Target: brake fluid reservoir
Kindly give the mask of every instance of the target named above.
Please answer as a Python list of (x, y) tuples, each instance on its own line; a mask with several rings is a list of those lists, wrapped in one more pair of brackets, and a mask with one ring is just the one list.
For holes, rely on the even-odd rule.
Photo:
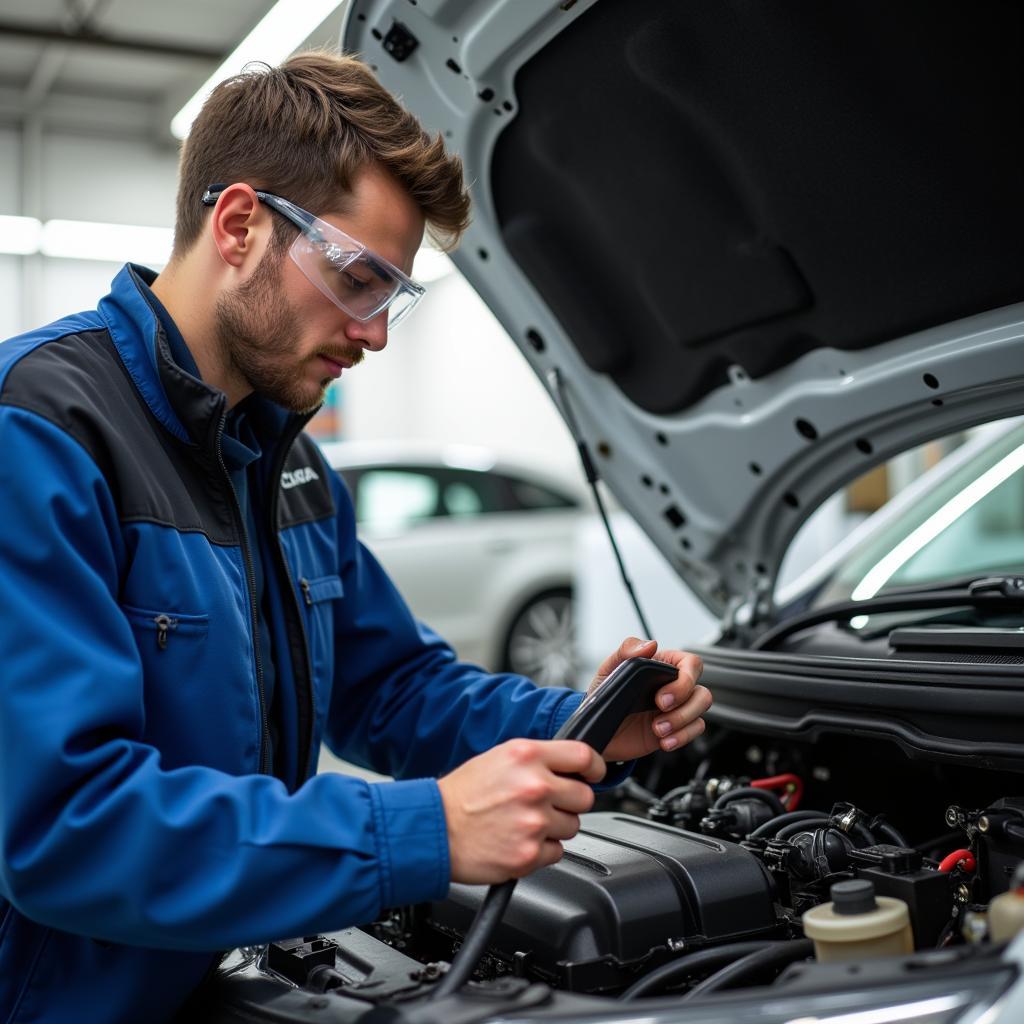
[(802, 918), (805, 934), (814, 941), (816, 959), (822, 962), (846, 961), (874, 957), (911, 954), (914, 947), (908, 908), (905, 902), (895, 898), (876, 896), (873, 883), (865, 878), (836, 883), (830, 887), (831, 902), (808, 910)]
[(1013, 938), (1024, 929), (1024, 863), (1016, 869), (1011, 884), (1011, 888), (993, 899), (990, 904), (988, 918), (989, 936), (992, 942), (1004, 942)]

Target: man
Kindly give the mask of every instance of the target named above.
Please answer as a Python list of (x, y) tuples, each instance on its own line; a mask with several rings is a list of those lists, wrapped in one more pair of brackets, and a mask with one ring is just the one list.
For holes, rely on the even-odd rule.
[[(0, 624), (0, 1018), (4, 1021), (157, 1021), (171, 1017), (223, 949), (371, 921), (386, 907), (443, 897), (451, 880), (487, 884), (519, 876), (557, 860), (593, 798), (590, 786), (604, 777), (604, 760), (583, 744), (549, 739), (579, 704), (581, 695), (462, 665), (440, 638), (415, 621), (380, 567), (356, 539), (350, 499), (301, 428), (319, 404), (328, 383), (386, 345), (389, 329), (421, 293), (408, 276), (426, 224), (452, 244), (468, 220), (461, 170), (357, 61), (310, 53), (223, 83), (207, 102), (183, 151), (174, 255), (161, 276), (127, 265), (99, 307), (0, 345), (0, 410), (3, 613)], [(709, 700), (694, 657), (667, 650), (678, 677), (658, 693), (659, 710), (630, 717), (603, 755), (617, 762), (685, 744), (701, 732)], [(321, 738), (339, 755), (402, 779), (377, 785), (335, 774), (312, 777)], [(628, 640), (600, 666), (597, 681), (628, 655), (652, 655), (656, 644)]]

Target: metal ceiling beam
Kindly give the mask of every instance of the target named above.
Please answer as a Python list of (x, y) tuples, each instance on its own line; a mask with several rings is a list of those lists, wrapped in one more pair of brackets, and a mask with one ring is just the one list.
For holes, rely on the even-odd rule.
[(113, 50), (143, 54), (214, 62), (222, 60), (226, 54), (225, 50), (178, 43), (170, 43), (157, 40), (104, 35), (81, 29), (70, 32), (62, 30), (59, 26), (47, 25), (33, 25), (0, 21), (0, 37), (23, 39), (44, 43), (58, 43), (70, 46)]

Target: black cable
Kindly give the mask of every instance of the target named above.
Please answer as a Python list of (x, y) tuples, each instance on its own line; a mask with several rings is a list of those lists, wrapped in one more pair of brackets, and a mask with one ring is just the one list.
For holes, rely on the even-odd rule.
[(583, 466), (587, 481), (591, 488), (599, 514), (612, 547), (622, 580), (638, 617), (645, 639), (653, 639), (653, 633), (643, 613), (628, 574), (608, 518), (606, 510), (597, 485), (599, 475), (580, 432), (575, 416), (572, 410), (560, 371), (556, 368), (548, 372), (548, 380), (572, 437), (575, 443)]
[(619, 789), (623, 791), (624, 795), (638, 801), (652, 806), (661, 802), (660, 798), (631, 778), (627, 778), (620, 784)]
[(807, 809), (787, 812), (769, 820), (761, 825), (748, 835), (748, 839), (768, 837), (775, 836), (779, 829), (792, 823), (803, 822), (813, 819), (828, 819), (824, 812)]
[(739, 787), (728, 791), (717, 799), (712, 806), (712, 809), (717, 810), (736, 800), (749, 798), (757, 799), (766, 804), (778, 815), (785, 813), (785, 807), (778, 796), (769, 790), (752, 787)]
[(905, 848), (909, 848), (906, 840), (902, 834), (894, 827), (888, 823), (883, 821), (872, 822), (871, 831), (887, 840), (893, 845)]
[(449, 969), (429, 997), (432, 1000), (440, 999), (457, 991), (468, 981), (474, 971), (507, 907), (516, 885), (516, 879), (490, 886), (476, 915), (465, 935), (461, 948), (455, 956)]
[(806, 939), (800, 940), (785, 940), (773, 943), (765, 949), (751, 953), (717, 972), (680, 997), (680, 1001), (689, 1001), (731, 986), (751, 976), (778, 966), (785, 966), (795, 961), (806, 958), (813, 953), (813, 941)]
[(918, 844), (916, 844), (913, 848), (925, 854), (938, 850), (945, 853), (947, 847), (956, 841), (962, 843), (965, 833), (961, 830), (952, 830)]
[(790, 824), (783, 827), (776, 833), (775, 838), (780, 841), (787, 840), (800, 833), (820, 827), (824, 827), (828, 826), (830, 821), (829, 817), (825, 815), (820, 815), (822, 816), (810, 818), (800, 821), (795, 821)]
[(736, 942), (724, 946), (698, 951), (662, 965), (643, 976), (620, 995), (619, 1000), (629, 1001), (646, 995), (687, 974), (700, 973), (726, 966), (741, 957), (777, 944), (770, 940)]
[(857, 822), (852, 825), (848, 832), (850, 836), (859, 840), (861, 846), (872, 846), (877, 844), (877, 839), (869, 829), (861, 823)]

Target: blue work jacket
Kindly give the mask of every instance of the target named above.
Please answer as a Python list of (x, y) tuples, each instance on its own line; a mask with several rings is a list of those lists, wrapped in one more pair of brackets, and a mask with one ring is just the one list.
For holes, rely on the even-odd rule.
[[(171, 1017), (222, 950), (372, 921), (387, 907), (444, 898), (450, 878), (445, 818), (435, 777), (511, 736), (550, 738), (582, 697), (460, 663), (448, 645), (414, 618), (376, 559), (357, 541), (351, 499), (297, 419), (267, 401), (259, 409), (264, 449), (266, 585), (276, 667), (278, 747), (272, 776), (251, 545), (220, 449), (226, 397), (178, 367), (140, 281), (152, 281), (152, 272), (128, 265), (97, 308), (0, 344), (0, 1022), (157, 1022)], [(379, 784), (337, 774), (314, 775), (321, 739), (341, 757), (400, 779)]]

